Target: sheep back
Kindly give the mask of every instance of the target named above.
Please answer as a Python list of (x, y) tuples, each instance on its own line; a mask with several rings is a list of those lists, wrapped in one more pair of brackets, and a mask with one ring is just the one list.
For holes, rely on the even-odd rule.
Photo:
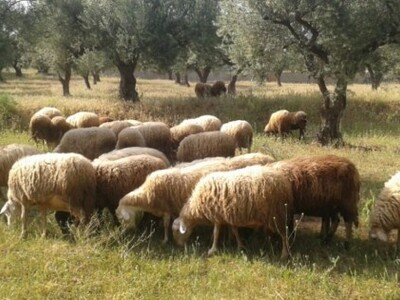
[(159, 122), (146, 122), (141, 125), (135, 126), (134, 128), (138, 129), (145, 141), (147, 147), (154, 148), (162, 152), (168, 156), (171, 152), (171, 148), (172, 142), (171, 133), (169, 127), (165, 123)]
[(36, 112), (34, 115), (45, 115), (51, 119), (57, 116), (62, 116), (62, 115), (61, 111), (56, 108), (52, 107), (43, 107), (43, 108)]
[(77, 128), (99, 127), (100, 123), (98, 115), (92, 112), (78, 112), (68, 117), (66, 120), (72, 127)]
[(235, 120), (237, 121), (233, 121), (223, 124), (221, 127), (220, 131), (225, 133), (229, 135), (234, 138), (236, 145), (236, 147), (240, 149), (241, 151), (241, 148), (247, 148), (249, 153), (251, 150), (252, 143), (253, 137), (253, 129), (249, 122), (248, 122), (244, 120)]
[(222, 81), (216, 81), (211, 87), (210, 93), (212, 97), (218, 97), (222, 95), (225, 95), (227, 90), (224, 82)]
[(130, 147), (146, 147), (146, 142), (144, 138), (138, 128), (132, 127), (127, 127), (122, 130), (118, 135), (117, 143), (115, 149), (120, 149)]
[(196, 83), (195, 88), (195, 93), (198, 98), (205, 98), (211, 96), (211, 85), (203, 83)]
[[(133, 126), (131, 122), (127, 120), (115, 120), (117, 121), (108, 122), (101, 124), (100, 127), (108, 128), (109, 129), (114, 132), (114, 133), (117, 137), (121, 131), (125, 128)], [(138, 123), (137, 125), (139, 125)]]
[(198, 125), (202, 127), (204, 131), (217, 131), (221, 129), (222, 123), (220, 119), (212, 115), (203, 115), (196, 118), (183, 120), (180, 124), (181, 125), (193, 124)]

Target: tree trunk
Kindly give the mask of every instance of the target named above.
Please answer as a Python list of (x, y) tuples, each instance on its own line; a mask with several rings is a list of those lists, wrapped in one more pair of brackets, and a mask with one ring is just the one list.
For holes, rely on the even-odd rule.
[(5, 82), (4, 77), (2, 75), (2, 68), (0, 68), (0, 82)]
[(85, 73), (87, 74), (82, 75), (83, 78), (86, 86), (87, 88), (88, 89), (89, 89), (90, 91), (91, 87), (89, 80), (89, 73)]
[(201, 83), (206, 83), (208, 79), (209, 75), (211, 71), (211, 67), (207, 66), (202, 70), (198, 68), (196, 68), (194, 69), (198, 76)]
[(93, 83), (94, 85), (98, 84), (96, 83), (101, 81), (100, 79), (100, 75), (99, 71), (92, 71)]
[(172, 70), (168, 70), (168, 80), (173, 80), (173, 74)]
[(69, 86), (72, 72), (72, 68), (71, 64), (67, 64), (65, 65), (64, 66), (64, 75), (65, 73), (64, 79), (62, 76), (60, 72), (61, 71), (57, 71), (58, 77), (60, 82), (61, 82), (63, 89), (63, 96), (71, 96)]
[(342, 136), (340, 129), (341, 120), (343, 116), (346, 105), (347, 98), (346, 94), (347, 90), (347, 80), (340, 79), (337, 81), (334, 93), (332, 95), (328, 90), (324, 78), (320, 76), (317, 80), (318, 85), (323, 96), (323, 103), (321, 107), (320, 112), (321, 124), (320, 131), (317, 135), (317, 141), (323, 145), (332, 144), (336, 146), (343, 146), (343, 141)]
[(134, 73), (137, 64), (132, 62), (126, 63), (119, 60), (117, 64), (117, 67), (120, 73), (119, 95), (122, 100), (135, 102), (139, 100), (138, 94), (136, 90), (136, 79)]
[(16, 65), (13, 65), (13, 67), (15, 71), (17, 77), (21, 77), (23, 76), (22, 72), (22, 68)]
[(367, 65), (367, 69), (370, 75), (371, 85), (371, 86), (373, 90), (377, 90), (379, 87), (383, 79), (383, 74), (380, 72), (375, 72), (370, 65)]
[(188, 87), (190, 87), (190, 85), (188, 75), (188, 73), (189, 72), (185, 71), (183, 83), (182, 84)]
[(181, 84), (181, 77), (180, 72), (175, 72), (175, 78), (176, 76), (175, 83), (177, 84)]
[(282, 71), (277, 71), (274, 73), (274, 77), (275, 76), (278, 87), (281, 87), (282, 85), (281, 79)]

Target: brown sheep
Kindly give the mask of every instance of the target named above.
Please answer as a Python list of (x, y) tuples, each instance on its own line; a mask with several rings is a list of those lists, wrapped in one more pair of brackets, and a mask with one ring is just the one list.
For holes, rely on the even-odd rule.
[(269, 121), (265, 127), (264, 132), (269, 135), (270, 134), (276, 135), (281, 135), (282, 138), (286, 137), (291, 131), (291, 130), (295, 130), (299, 129), (299, 139), (304, 139), (304, 135), (307, 123), (307, 115), (304, 111), (290, 112), (286, 110), (280, 110), (270, 115)]
[(225, 84), (223, 81), (217, 81), (212, 85), (211, 90), (211, 96), (214, 97), (218, 97), (222, 95), (225, 95), (227, 91)]
[[(329, 242), (333, 236), (338, 226), (339, 221), (338, 214), (342, 216), (344, 220), (346, 229), (346, 239), (345, 246), (348, 247), (352, 234), (352, 223), (358, 228), (358, 209), (360, 186), (360, 176), (358, 170), (352, 162), (345, 158), (332, 155), (324, 155), (313, 157), (300, 157), (278, 162), (272, 164), (273, 167), (285, 171), (292, 183), (295, 213), (303, 213), (310, 216), (322, 217), (321, 235), (324, 242)], [(332, 228), (329, 224), (332, 219)]]
[(56, 146), (60, 141), (62, 137), (66, 132), (72, 128), (72, 126), (66, 122), (65, 118), (61, 116), (56, 116), (51, 119), (48, 116), (40, 114), (36, 114), (31, 117), (29, 128), (30, 130), (32, 139), (37, 143), (40, 140), (44, 141), (48, 146)]
[(198, 98), (203, 98), (210, 97), (211, 95), (211, 85), (203, 83), (197, 83), (195, 86), (195, 93)]

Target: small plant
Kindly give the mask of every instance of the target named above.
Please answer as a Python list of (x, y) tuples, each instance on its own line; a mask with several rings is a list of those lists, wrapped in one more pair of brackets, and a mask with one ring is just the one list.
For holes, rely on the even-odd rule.
[(7, 128), (12, 128), (14, 129), (18, 127), (20, 117), (18, 113), (17, 106), (17, 102), (13, 100), (14, 99), (10, 96), (6, 94), (0, 94), (0, 129), (3, 130)]

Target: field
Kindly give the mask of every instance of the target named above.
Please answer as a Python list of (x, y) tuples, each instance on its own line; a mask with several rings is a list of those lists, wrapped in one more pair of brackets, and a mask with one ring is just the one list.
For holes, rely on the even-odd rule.
[[(211, 230), (203, 229), (198, 232), (186, 253), (171, 242), (167, 245), (161, 244), (162, 230), (154, 223), (142, 232), (126, 234), (108, 224), (98, 235), (90, 236), (77, 231), (75, 243), (63, 240), (52, 216), (49, 237), (41, 238), (36, 219), (32, 221), (27, 240), (19, 240), (20, 226), (8, 228), (4, 222), (0, 222), (0, 299), (156, 299), (303, 299), (400, 299), (400, 257), (394, 246), (395, 234), (388, 245), (376, 244), (368, 240), (368, 218), (375, 199), (383, 185), (400, 167), (400, 100), (400, 84), (385, 84), (377, 91), (372, 91), (370, 85), (349, 85), (348, 104), (342, 123), (342, 130), (346, 146), (338, 149), (319, 146), (312, 141), (319, 127), (320, 96), (315, 84), (285, 84), (279, 89), (273, 82), (258, 86), (251, 82), (238, 82), (237, 90), (240, 95), (235, 98), (196, 100), (193, 87), (187, 88), (166, 80), (138, 80), (138, 90), (142, 100), (139, 104), (123, 103), (117, 99), (118, 78), (105, 77), (89, 91), (80, 78), (72, 78), (70, 98), (61, 97), (61, 86), (56, 79), (28, 73), (22, 80), (6, 73), (7, 83), (0, 83), (0, 144), (17, 143), (32, 143), (27, 132), (30, 115), (43, 106), (55, 106), (68, 115), (77, 111), (88, 110), (117, 119), (160, 120), (172, 126), (186, 118), (206, 114), (215, 114), (224, 122), (237, 119), (244, 119), (250, 122), (257, 132), (252, 150), (269, 154), (278, 159), (330, 153), (346, 157), (356, 164), (362, 179), (359, 228), (354, 231), (354, 238), (348, 251), (343, 248), (344, 230), (342, 222), (332, 244), (322, 247), (318, 238), (318, 225), (312, 220), (302, 220), (292, 247), (293, 259), (287, 264), (279, 264), (279, 250), (256, 233), (247, 240), (248, 251), (239, 253), (227, 238), (221, 244), (221, 250), (215, 257), (205, 258), (204, 254), (211, 243)], [(282, 108), (290, 110), (306, 110), (310, 119), (305, 141), (298, 141), (295, 136), (284, 141), (267, 138), (262, 134), (265, 123), (271, 113)]]

